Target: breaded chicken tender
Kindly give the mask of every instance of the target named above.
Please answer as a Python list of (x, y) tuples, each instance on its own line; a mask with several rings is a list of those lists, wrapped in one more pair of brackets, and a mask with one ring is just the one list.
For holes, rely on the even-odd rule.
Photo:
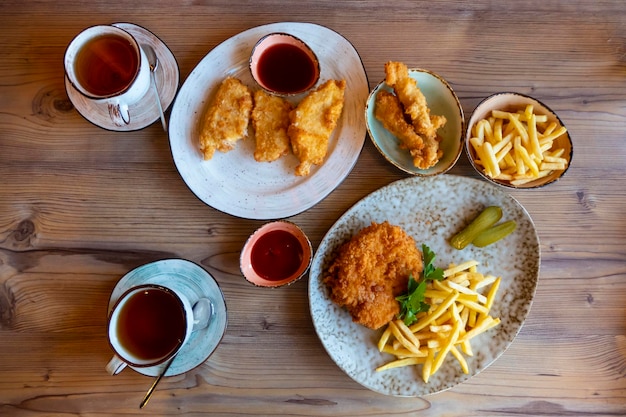
[(212, 158), (216, 150), (227, 152), (233, 149), (237, 141), (247, 136), (247, 131), (253, 104), (252, 95), (248, 87), (236, 78), (227, 77), (220, 85), (214, 99), (206, 113), (199, 140), (204, 159), (208, 160)]
[[(414, 127), (417, 133), (428, 139), (432, 139), (436, 138), (438, 127), (433, 124), (427, 102), (425, 97), (419, 88), (416, 80), (410, 77), (407, 66), (403, 63), (390, 61), (385, 64), (386, 83), (393, 88), (404, 107), (405, 113), (410, 116)], [(443, 116), (438, 116), (437, 124), (441, 124)], [(445, 117), (442, 122), (445, 123)]]
[[(427, 169), (435, 165), (443, 155), (443, 151), (439, 147), (440, 138), (437, 134), (437, 130), (445, 125), (447, 119), (442, 115), (431, 115), (426, 99), (418, 86), (417, 81), (410, 77), (407, 66), (403, 63), (390, 61), (385, 64), (386, 84), (393, 88), (405, 114), (410, 118), (413, 129), (422, 139), (423, 145), (419, 152), (411, 152), (414, 165), (421, 169)], [(393, 132), (405, 145), (409, 150), (416, 149), (406, 144), (402, 137)], [(391, 120), (385, 117), (386, 125), (394, 125)], [(405, 139), (411, 135), (405, 132), (403, 135)], [(383, 118), (384, 113), (380, 112)], [(392, 129), (385, 127), (391, 131)]]
[(386, 129), (400, 140), (400, 147), (409, 151), (414, 160), (414, 164), (418, 166), (423, 158), (422, 153), (424, 146), (424, 141), (422, 137), (416, 133), (413, 127), (405, 120), (402, 106), (398, 98), (388, 91), (382, 90), (377, 93), (375, 100), (375, 104), (374, 115), (383, 125)]
[(409, 278), (411, 274), (417, 279), (423, 268), (422, 254), (411, 237), (400, 227), (386, 221), (380, 224), (373, 223), (359, 232), (340, 247), (335, 258), (324, 275), (323, 280), (330, 292), (330, 297), (334, 302), (348, 310), (354, 321), (371, 329), (378, 329), (393, 319), (400, 311), (399, 302), (394, 298), (406, 292)]
[(254, 106), (251, 118), (252, 124), (255, 131), (255, 136), (256, 146), (254, 154), (255, 160), (259, 162), (271, 162), (290, 152), (290, 142), (287, 131), (290, 122), (289, 115), (293, 107), (288, 101), (278, 96), (271, 95), (262, 90), (257, 90), (254, 94)]
[(309, 175), (312, 165), (318, 165), (322, 163), (327, 153), (329, 138), (335, 128), (343, 110), (346, 81), (329, 80), (307, 95), (290, 114), (290, 124), (288, 132), (294, 155), (299, 159), (300, 163), (296, 168), (295, 174), (299, 176)]

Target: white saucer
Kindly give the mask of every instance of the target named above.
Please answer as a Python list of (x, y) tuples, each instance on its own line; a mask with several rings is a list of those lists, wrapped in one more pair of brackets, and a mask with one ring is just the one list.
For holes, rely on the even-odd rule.
[[(116, 284), (109, 301), (108, 310), (109, 315), (118, 298), (126, 291), (133, 286), (149, 283), (157, 284), (169, 287), (173, 286), (187, 297), (192, 305), (200, 298), (209, 298), (213, 305), (213, 315), (207, 327), (193, 332), (172, 363), (165, 376), (171, 376), (184, 373), (196, 367), (205, 362), (217, 347), (225, 332), (227, 325), (227, 311), (222, 292), (214, 278), (203, 268), (192, 262), (181, 259), (167, 259), (143, 265), (129, 272)], [(146, 368), (130, 367), (136, 371), (146, 376), (158, 376), (164, 364)]]
[[(68, 96), (76, 109), (85, 119), (102, 128), (114, 131), (132, 131), (141, 129), (150, 125), (160, 118), (159, 110), (157, 104), (157, 96), (152, 85), (145, 96), (137, 103), (129, 106), (131, 118), (129, 125), (121, 126), (115, 125), (110, 118), (107, 105), (96, 103), (87, 99), (78, 92), (65, 76), (65, 85)], [(155, 35), (143, 27), (129, 23), (116, 23), (112, 25), (125, 30), (133, 35), (140, 45), (145, 44), (152, 46), (159, 60), (159, 64), (155, 74), (155, 79), (161, 100), (163, 111), (167, 110), (174, 100), (179, 86), (179, 71), (178, 64), (173, 54), (165, 44)]]

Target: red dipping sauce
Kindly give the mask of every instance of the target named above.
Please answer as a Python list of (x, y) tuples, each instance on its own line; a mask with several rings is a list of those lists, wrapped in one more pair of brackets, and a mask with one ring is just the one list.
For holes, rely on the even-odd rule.
[(303, 249), (301, 244), (298, 239), (289, 232), (284, 230), (273, 230), (260, 237), (253, 247), (250, 255), (252, 267), (257, 274), (263, 278), (270, 281), (279, 281), (288, 278), (298, 271), (303, 261)]
[(307, 53), (297, 46), (286, 43), (278, 43), (267, 48), (261, 55), (258, 60), (257, 69), (258, 79), (261, 85), (268, 89), (284, 94), (294, 94), (305, 90), (311, 87), (317, 80), (316, 64)]

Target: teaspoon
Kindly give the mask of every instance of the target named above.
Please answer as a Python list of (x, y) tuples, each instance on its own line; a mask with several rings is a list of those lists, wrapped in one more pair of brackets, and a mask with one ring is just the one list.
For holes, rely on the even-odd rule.
[[(202, 298), (197, 301), (193, 307), (193, 317), (194, 315), (193, 331), (202, 329), (206, 327), (213, 315), (213, 305), (208, 298)], [(169, 361), (155, 380), (145, 395), (139, 407), (140, 409), (144, 408), (150, 399), (156, 387), (168, 370), (180, 351), (180, 349)]]
[(157, 97), (157, 103), (163, 128), (167, 133), (167, 126), (159, 94), (158, 89), (156, 84), (155, 73), (159, 65), (159, 61), (153, 48), (147, 44), (143, 44), (142, 48), (148, 59), (149, 64), (151, 73), (151, 82)]
[(176, 353), (169, 361), (155, 380), (145, 395), (144, 398), (140, 404), (139, 408), (142, 409), (147, 404), (153, 393), (155, 389), (158, 384), (170, 367), (172, 363), (176, 357)]

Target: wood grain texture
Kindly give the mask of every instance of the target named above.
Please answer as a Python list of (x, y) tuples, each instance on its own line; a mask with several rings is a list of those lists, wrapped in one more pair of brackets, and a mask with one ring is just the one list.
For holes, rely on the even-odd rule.
[[(15, 417), (48, 416), (212, 415), (219, 416), (617, 416), (626, 415), (626, 87), (626, 10), (622, 1), (393, 1), (211, 1), (136, 1), (129, 5), (101, 1), (61, 1), (5, 0), (0, 5), (0, 268), (0, 415)], [(155, 32), (170, 48), (178, 60), (182, 83), (205, 54), (224, 40), (250, 27), (278, 21), (307, 21), (327, 26), (351, 40), (363, 60), (371, 88), (384, 77), (384, 62), (398, 60), (439, 73), (451, 84), (461, 101), (467, 119), (481, 99), (498, 91), (515, 91), (535, 96), (557, 112), (568, 128), (574, 141), (573, 163), (565, 178), (545, 189), (509, 192), (530, 212), (540, 237), (542, 257), (539, 285), (529, 317), (513, 344), (496, 362), (476, 377), (446, 392), (422, 398), (393, 398), (370, 392), (346, 376), (331, 360), (315, 334), (309, 313), (306, 279), (277, 291), (262, 291), (245, 283), (238, 269), (239, 252), (248, 235), (264, 222), (235, 218), (206, 206), (189, 191), (174, 167), (167, 138), (158, 122), (143, 130), (120, 134), (98, 128), (81, 117), (67, 97), (63, 81), (62, 53), (73, 36), (88, 25), (122, 21), (137, 23)], [(210, 359), (194, 370), (162, 381), (146, 410), (137, 407), (152, 380), (129, 370), (110, 378), (103, 369), (111, 354), (105, 335), (107, 302), (115, 283), (129, 270), (150, 261), (177, 256), (199, 263), (215, 276), (226, 297), (230, 317), (225, 338)], [(290, 218), (308, 233), (315, 248), (338, 217), (368, 193), (406, 176), (385, 161), (368, 139), (353, 171), (333, 193), (308, 211)], [(464, 154), (450, 173), (477, 178)]]

